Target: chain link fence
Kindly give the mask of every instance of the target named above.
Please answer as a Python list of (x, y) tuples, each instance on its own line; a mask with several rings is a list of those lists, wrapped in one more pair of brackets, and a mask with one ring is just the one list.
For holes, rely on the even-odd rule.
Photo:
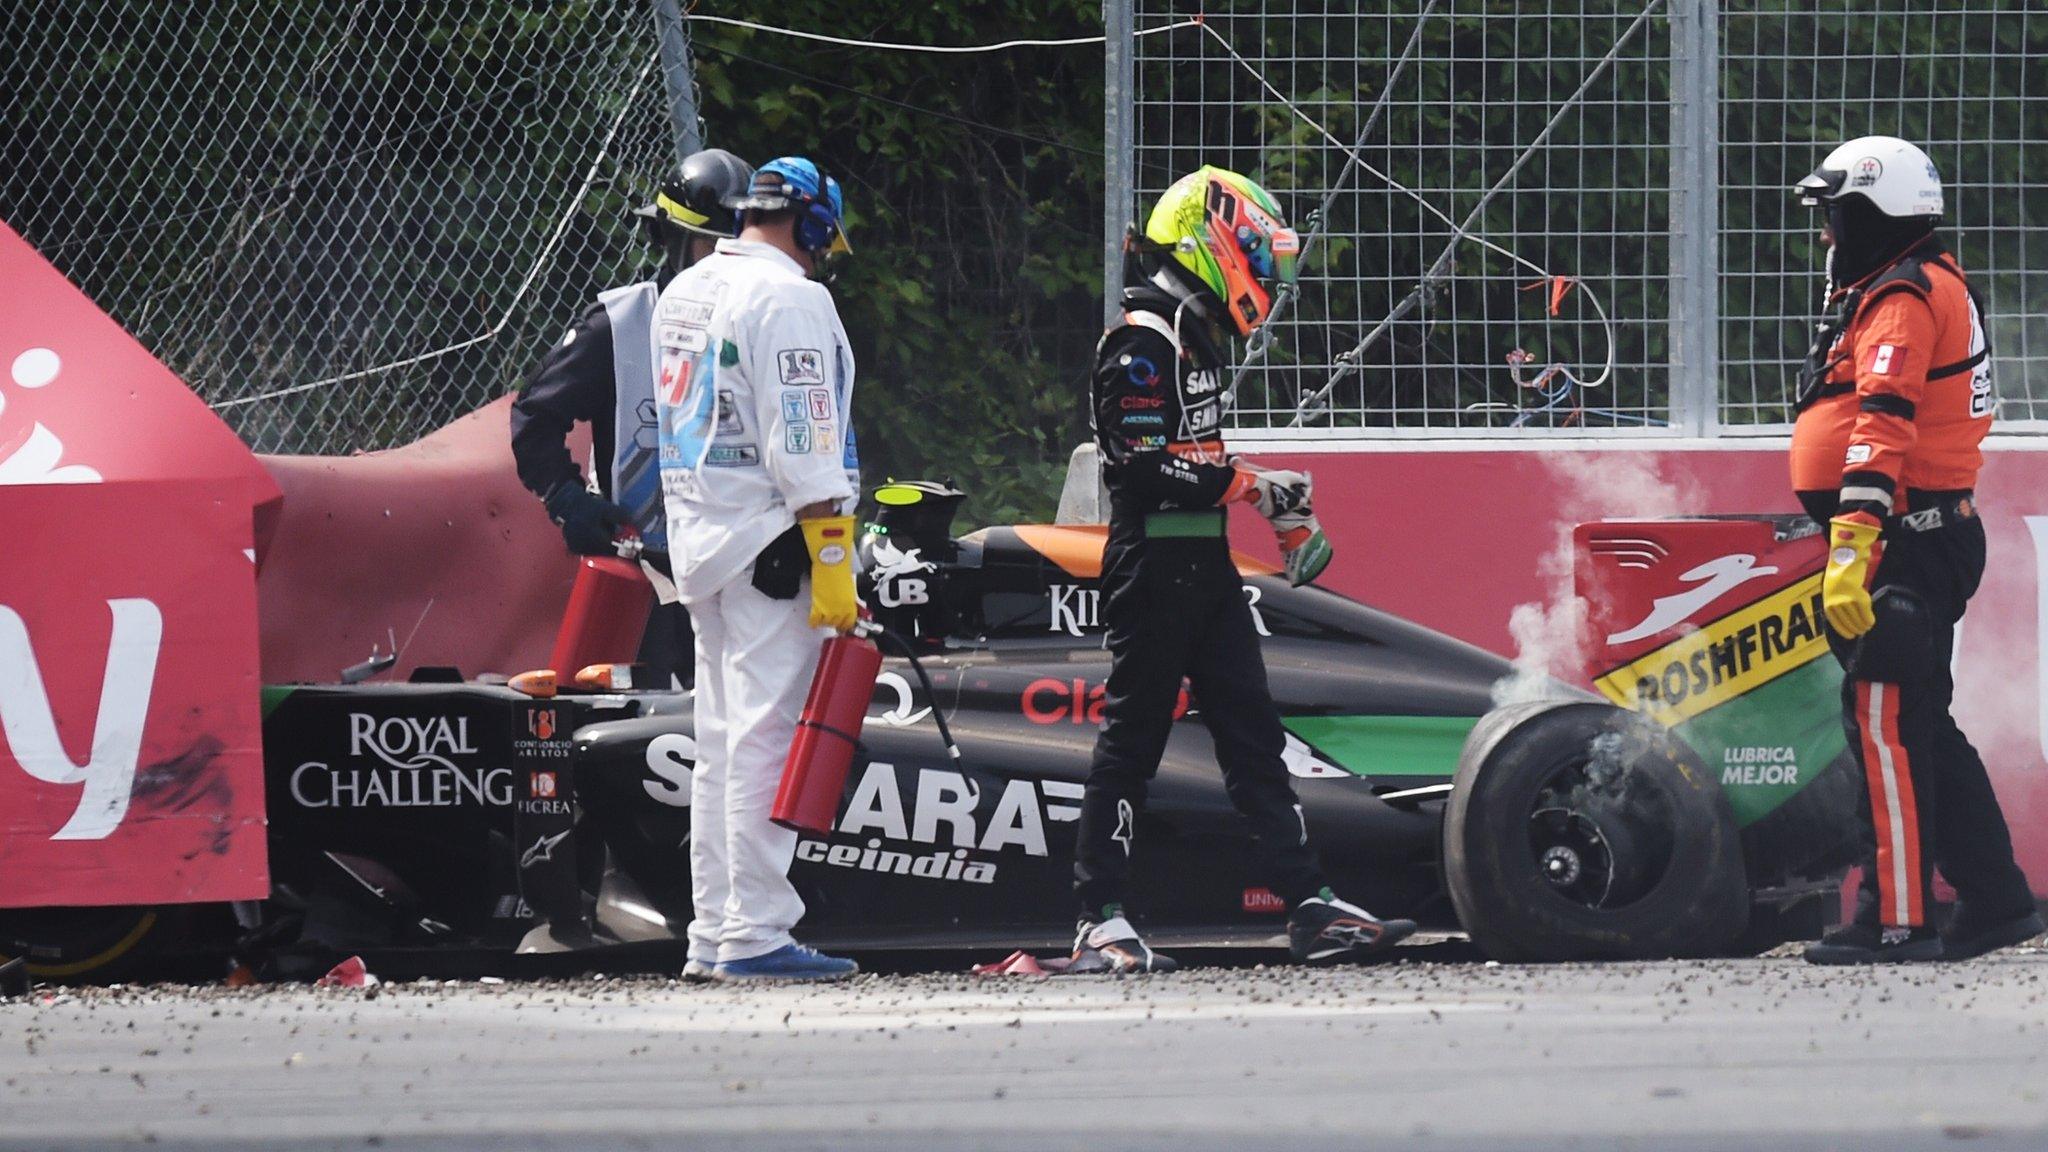
[[(2006, 429), (2038, 429), (2048, 405), (2048, 184), (2026, 178), (2048, 141), (2048, 15), (2023, 0), (1716, 3), (1711, 0), (1416, 0), (1379, 9), (1319, 0), (1208, 0), (1200, 27), (1137, 38), (1128, 122), (1137, 159), (1128, 188), (1111, 188), (1109, 200), (1141, 213), (1171, 180), (1205, 161), (1246, 172), (1278, 193), (1312, 243), (1299, 296), (1275, 327), (1277, 339), (1243, 371), (1235, 419), (1239, 428), (1280, 435), (1502, 434), (1560, 428), (1704, 433), (1785, 424), (1793, 376), (1819, 306), (1821, 254), (1810, 215), (1785, 193), (1838, 141), (1871, 132), (1906, 136), (1928, 147), (1948, 185), (1948, 234), (1986, 297)], [(1129, 0), (1141, 31), (1196, 14), (1190, 0)]]
[(541, 5), (495, 0), (429, 5), (251, 0), (171, 5), (149, 0), (18, 0), (6, 6), (0, 89), (9, 104), (0, 169), (0, 215), (177, 372), (260, 450), (337, 454), (404, 443), (508, 391), (598, 289), (636, 277), (647, 254), (624, 214), (676, 156), (653, 5), (637, 0)]
[(2048, 159), (2048, 11), (2035, 0), (1954, 0), (1847, 4), (1726, 4), (1721, 15), (1721, 294), (1722, 421), (1731, 428), (1784, 421), (1789, 387), (1818, 310), (1823, 253), (1812, 214), (1783, 193), (1810, 170), (1834, 142), (1869, 133), (1897, 135), (1923, 145), (1943, 177), (1945, 208), (1943, 231), (1987, 304), (1986, 324), (2004, 425), (2009, 431), (2048, 420), (2048, 185), (2030, 165)]

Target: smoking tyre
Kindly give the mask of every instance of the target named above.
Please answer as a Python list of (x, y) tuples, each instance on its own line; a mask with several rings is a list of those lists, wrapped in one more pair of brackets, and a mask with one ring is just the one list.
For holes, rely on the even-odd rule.
[(1740, 838), (1724, 792), (1691, 749), (1660, 726), (1636, 714), (1599, 702), (1550, 702), (1506, 707), (1489, 714), (1475, 727), (1463, 748), (1444, 822), (1444, 862), (1447, 887), (1462, 924), (1480, 950), (1498, 961), (1531, 962), (1711, 955), (1734, 949), (1748, 921), (1749, 899)]

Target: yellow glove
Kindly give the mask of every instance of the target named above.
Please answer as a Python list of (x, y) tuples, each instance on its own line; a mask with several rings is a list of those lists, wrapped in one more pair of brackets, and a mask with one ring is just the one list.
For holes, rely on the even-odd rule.
[(1869, 514), (1860, 512), (1838, 517), (1830, 521), (1828, 561), (1822, 581), (1824, 611), (1831, 628), (1845, 639), (1854, 639), (1869, 631), (1876, 623), (1869, 588), (1874, 548), (1881, 532), (1881, 523)]
[(811, 559), (811, 607), (809, 622), (812, 627), (829, 627), (840, 633), (851, 633), (857, 624), (858, 612), (852, 563), (854, 518), (850, 515), (799, 520)]

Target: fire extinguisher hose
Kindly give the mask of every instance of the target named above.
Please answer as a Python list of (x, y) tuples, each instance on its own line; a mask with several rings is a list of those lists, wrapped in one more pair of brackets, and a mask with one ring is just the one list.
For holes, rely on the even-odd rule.
[(922, 685), (931, 704), (931, 713), (950, 759), (957, 761), (961, 759), (961, 752), (952, 735), (933, 683), (912, 645), (897, 633), (872, 621), (861, 621), (860, 628), (862, 632), (881, 641), (886, 641), (905, 657)]

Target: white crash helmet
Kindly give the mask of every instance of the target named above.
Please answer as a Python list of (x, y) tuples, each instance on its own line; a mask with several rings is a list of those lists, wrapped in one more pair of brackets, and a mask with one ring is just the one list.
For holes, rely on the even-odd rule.
[(1863, 196), (1886, 216), (1903, 219), (1941, 215), (1945, 204), (1938, 170), (1923, 150), (1909, 142), (1892, 136), (1872, 135), (1852, 140), (1834, 149), (1813, 172), (1793, 186), (1803, 205), (1814, 206), (1851, 196)]

